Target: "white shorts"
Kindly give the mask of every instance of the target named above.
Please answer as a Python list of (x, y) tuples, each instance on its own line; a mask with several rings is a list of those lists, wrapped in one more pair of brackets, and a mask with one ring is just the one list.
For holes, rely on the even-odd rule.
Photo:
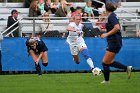
[(72, 43), (68, 42), (72, 40), (67, 40), (67, 41), (69, 44), (70, 50), (72, 55), (78, 55), (78, 54), (80, 50), (80, 49), (85, 48), (87, 48), (87, 44), (86, 46), (84, 39), (82, 38), (80, 39), (80, 43), (78, 39), (78, 41), (74, 43)]

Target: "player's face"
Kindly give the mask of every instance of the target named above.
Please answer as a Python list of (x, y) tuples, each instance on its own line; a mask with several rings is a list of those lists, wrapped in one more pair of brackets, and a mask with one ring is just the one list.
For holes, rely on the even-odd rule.
[(79, 14), (83, 13), (82, 12), (82, 9), (78, 9), (77, 12)]
[(30, 46), (32, 49), (36, 49), (36, 44), (32, 44), (34, 45)]
[(78, 25), (80, 23), (81, 19), (81, 17), (79, 16), (75, 16), (75, 23)]

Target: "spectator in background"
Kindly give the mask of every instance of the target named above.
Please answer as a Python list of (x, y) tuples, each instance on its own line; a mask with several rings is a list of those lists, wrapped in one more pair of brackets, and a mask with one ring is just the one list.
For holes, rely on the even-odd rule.
[(105, 11), (101, 12), (99, 12), (99, 18), (96, 24), (96, 26), (98, 26), (101, 32), (105, 32), (106, 30), (106, 25), (105, 25), (107, 20), (106, 16), (107, 18), (107, 16)]
[(67, 6), (71, 4), (64, 0), (63, 1), (62, 0), (59, 8), (55, 13), (55, 17), (67, 17), (68, 16), (67, 13), (68, 15)]
[(76, 7), (76, 10), (75, 11), (71, 13), (71, 17), (72, 17), (76, 14), (78, 14), (82, 16), (82, 8), (80, 7)]
[[(49, 22), (50, 22), (50, 18), (43, 18), (42, 22), (43, 20), (43, 23), (45, 22), (45, 24), (40, 24), (42, 25), (40, 25), (41, 31), (41, 35), (44, 36), (45, 35), (47, 31), (53, 31), (53, 26), (55, 26), (51, 23), (46, 23)], [(45, 12), (43, 16), (44, 17), (49, 17), (49, 13), (47, 12)]]
[(33, 0), (24, 0), (24, 4), (25, 8), (29, 8), (31, 3)]
[(83, 29), (84, 35), (84, 37), (92, 37), (99, 36), (101, 34), (98, 28), (94, 28), (93, 24), (92, 23), (88, 18), (88, 13), (84, 12), (82, 16), (83, 17), (82, 20), (82, 24), (84, 25)]
[(88, 17), (88, 13), (84, 12), (82, 15), (83, 19), (82, 17), (82, 24), (84, 25), (83, 30), (84, 32), (89, 31), (93, 31), (93, 26), (92, 22), (88, 19), (89, 15)]
[(44, 4), (44, 0), (38, 0), (38, 7), (41, 13), (42, 16), (45, 12), (46, 12), (44, 8), (45, 2)]
[[(8, 28), (14, 24), (14, 23), (18, 21), (17, 16), (18, 18), (18, 13), (20, 13), (16, 10), (12, 10), (11, 12), (11, 16), (8, 16), (7, 27)], [(8, 36), (12, 37), (15, 36), (13, 37), (18, 37), (19, 35), (19, 30), (18, 29), (16, 30), (12, 33), (14, 35), (12, 36), (11, 34)], [(18, 23), (16, 23), (12, 28), (7, 31), (8, 33), (12, 31), (14, 28), (18, 27)]]
[(0, 74), (2, 74), (2, 61), (1, 63), (2, 59), (1, 48), (1, 43), (3, 39), (3, 36), (0, 31)]
[(59, 0), (54, 0), (54, 1), (51, 6), (51, 12), (54, 14), (57, 10), (58, 8), (59, 10), (60, 5)]
[(38, 1), (37, 0), (33, 0), (30, 5), (29, 10), (29, 17), (39, 17), (37, 16), (41, 15), (41, 13), (38, 7)]
[(51, 12), (51, 0), (46, 0), (44, 6), (44, 10), (47, 12)]
[(88, 0), (86, 3), (86, 5), (84, 9), (84, 12), (87, 12), (89, 16), (90, 17), (94, 17), (93, 9), (92, 5), (92, 1), (90, 0)]

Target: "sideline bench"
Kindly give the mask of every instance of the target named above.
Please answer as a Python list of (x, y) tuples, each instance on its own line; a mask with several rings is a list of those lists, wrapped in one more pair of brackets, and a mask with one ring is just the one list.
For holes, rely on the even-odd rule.
[(0, 8), (5, 7), (13, 8), (17, 8), (22, 7), (23, 8), (24, 7), (24, 3), (20, 2), (22, 3), (0, 3)]
[(140, 2), (121, 2), (121, 6), (124, 7), (132, 8), (136, 7), (140, 7)]

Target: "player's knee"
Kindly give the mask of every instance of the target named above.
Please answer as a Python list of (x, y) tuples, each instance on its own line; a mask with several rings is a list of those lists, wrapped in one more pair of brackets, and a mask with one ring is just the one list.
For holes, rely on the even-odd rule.
[(42, 63), (42, 65), (46, 67), (48, 64), (49, 63)]
[(88, 58), (90, 58), (89, 54), (87, 49), (83, 49), (81, 52), (81, 53), (87, 61)]

